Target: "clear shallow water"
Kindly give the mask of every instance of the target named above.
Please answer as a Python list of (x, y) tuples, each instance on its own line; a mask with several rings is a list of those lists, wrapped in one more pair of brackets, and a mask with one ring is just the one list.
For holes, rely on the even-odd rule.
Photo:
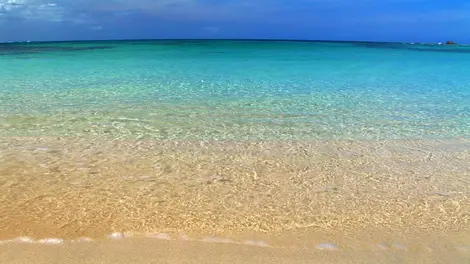
[[(267, 234), (275, 236), (281, 232), (312, 249), (319, 234), (343, 248), (341, 237), (347, 233), (357, 235), (353, 242), (360, 241), (368, 246), (386, 241), (411, 242), (425, 232), (436, 241), (439, 234), (468, 234), (469, 183), (470, 85), (470, 48), (460, 46), (447, 47), (403, 44), (240, 41), (130, 41), (122, 42), (0, 44), (0, 211), (8, 217), (0, 218), (0, 241), (18, 237), (76, 239), (80, 237), (104, 237), (114, 232), (138, 234), (173, 231), (235, 238), (242, 234)], [(220, 141), (200, 142), (201, 138)], [(409, 236), (401, 240), (396, 238), (401, 234)]]
[(108, 136), (113, 138), (166, 139), (337, 139), (446, 138), (470, 136), (470, 48), (462, 46), (431, 46), (381, 43), (351, 43), (264, 41), (129, 41), (125, 42), (97, 42), (0, 44), (0, 136), (43, 136), (56, 135), (79, 136)]

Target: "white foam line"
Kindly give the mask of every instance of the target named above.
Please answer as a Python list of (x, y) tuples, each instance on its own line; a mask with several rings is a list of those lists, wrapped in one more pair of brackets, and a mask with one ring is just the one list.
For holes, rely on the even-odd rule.
[[(201, 239), (191, 239), (188, 235), (184, 234), (180, 234), (177, 238), (173, 239), (173, 237), (166, 233), (148, 233), (143, 236), (150, 238), (153, 238), (163, 240), (171, 240), (192, 241), (208, 243), (214, 243), (235, 244), (252, 246), (267, 247), (271, 247), (267, 242), (259, 240), (247, 240), (243, 242), (237, 242), (230, 238), (208, 236)], [(116, 238), (122, 238), (121, 233), (114, 233), (109, 237)]]
[(238, 244), (235, 241), (229, 238), (211, 237), (206, 237), (202, 239), (201, 242), (221, 243), (225, 243)]
[[(169, 234), (165, 233), (148, 233), (144, 235), (144, 237), (153, 238), (163, 240), (171, 240), (192, 241), (208, 243), (216, 243), (235, 244), (252, 246), (267, 247), (271, 247), (267, 242), (259, 240), (247, 240), (243, 242), (237, 242), (230, 238), (208, 236), (201, 239), (191, 239), (188, 235), (184, 234), (180, 234), (178, 238), (174, 239)], [(122, 233), (114, 233), (109, 237), (114, 238), (123, 238)]]
[(114, 232), (108, 236), (111, 239), (120, 239), (126, 237), (130, 236), (129, 235), (119, 232)]
[(33, 243), (35, 242), (34, 239), (33, 239), (29, 237), (19, 237), (14, 239), (13, 238), (12, 242), (23, 243)]
[(270, 246), (267, 242), (259, 240), (260, 241), (256, 240), (247, 240), (243, 243), (246, 245), (254, 246), (265, 247), (270, 247)]
[(38, 243), (43, 244), (63, 244), (65, 241), (63, 239), (55, 238), (45, 238), (47, 239), (42, 239), (38, 241)]
[[(234, 244), (250, 246), (265, 247), (275, 247), (262, 240), (246, 240), (239, 242), (229, 238), (208, 236), (201, 239), (193, 239), (183, 233), (177, 237), (173, 237), (167, 233), (158, 233), (136, 234), (118, 232), (114, 232), (106, 237), (111, 240), (128, 238), (134, 236), (142, 236), (144, 237), (162, 240), (169, 240), (191, 241), (207, 243), (217, 243)], [(9, 240), (0, 240), (0, 245), (11, 243), (16, 243), (52, 245), (58, 245), (66, 243), (70, 243), (91, 242), (96, 241), (88, 237), (84, 237), (73, 240), (65, 240), (61, 238), (45, 238), (37, 240), (26, 236), (22, 236)], [(394, 243), (389, 246), (383, 243), (374, 245), (376, 249), (387, 250), (397, 250), (406, 251), (409, 249), (406, 245), (399, 243)], [(325, 251), (331, 251), (340, 250), (339, 246), (333, 243), (320, 243), (315, 245), (314, 249)], [(463, 244), (455, 247), (456, 250), (463, 252), (470, 252), (470, 245)]]
[[(83, 237), (75, 240), (66, 240), (59, 238), (47, 238), (36, 240), (29, 237), (24, 236), (9, 240), (0, 241), (0, 245), (8, 243), (32, 243), (46, 245), (57, 245), (66, 243), (70, 243), (91, 242), (95, 240), (87, 237)], [(177, 239), (184, 241), (195, 241), (209, 243), (223, 243), (245, 245), (249, 246), (268, 247), (272, 247), (267, 242), (260, 240), (246, 240), (242, 242), (237, 242), (229, 238), (217, 237), (206, 237), (200, 240), (195, 240), (191, 238), (185, 234), (181, 234)], [(172, 238), (169, 234), (165, 233), (151, 233), (144, 235), (144, 237), (153, 238), (163, 240), (177, 240)], [(107, 236), (107, 238), (112, 240), (119, 239), (127, 238), (133, 236), (133, 234), (124, 233), (120, 232), (114, 232)]]
[(70, 241), (72, 242), (91, 242), (94, 240), (88, 237), (83, 237), (75, 240)]
[(146, 237), (154, 238), (162, 240), (172, 240), (172, 238), (169, 234), (165, 233), (149, 233), (151, 234), (147, 234)]
[(320, 243), (322, 244), (317, 244), (315, 247), (316, 249), (321, 250), (338, 250), (338, 248), (335, 244), (329, 243)]

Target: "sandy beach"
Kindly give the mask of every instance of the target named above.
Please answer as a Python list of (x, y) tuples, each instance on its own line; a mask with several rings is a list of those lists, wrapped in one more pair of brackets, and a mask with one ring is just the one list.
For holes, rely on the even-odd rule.
[(329, 264), (379, 263), (383, 264), (448, 263), (464, 264), (470, 262), (470, 248), (465, 250), (452, 250), (446, 249), (434, 250), (412, 250), (375, 248), (370, 250), (355, 251), (347, 250), (314, 250), (264, 247), (215, 243), (166, 241), (151, 239), (125, 239), (96, 243), (92, 242), (58, 245), (10, 244), (0, 246), (0, 263), (17, 264), (35, 263), (39, 264), (54, 263), (77, 264), (99, 263), (103, 264), (152, 263), (184, 263), (191, 264), (214, 263), (289, 263), (294, 264), (298, 263)]
[[(116, 141), (80, 138), (9, 138), (0, 138), (0, 240), (5, 242), (0, 245), (2, 263), (66, 263), (159, 263), (163, 257), (167, 263), (375, 263), (441, 263), (450, 258), (455, 263), (467, 263), (470, 242), (469, 201), (470, 142), (466, 140), (386, 141), (213, 142), (197, 141)], [(24, 243), (49, 238), (60, 239), (61, 245), (45, 245)], [(87, 243), (72, 243), (85, 237), (94, 241)]]

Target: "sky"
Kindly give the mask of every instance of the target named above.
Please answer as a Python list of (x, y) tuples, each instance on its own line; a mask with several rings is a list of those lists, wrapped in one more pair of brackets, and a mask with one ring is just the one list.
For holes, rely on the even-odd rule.
[(442, 42), (449, 40), (466, 43), (470, 43), (470, 0), (0, 0), (0, 41), (35, 41), (105, 39), (211, 38), (276, 39), (349, 40), (418, 42)]

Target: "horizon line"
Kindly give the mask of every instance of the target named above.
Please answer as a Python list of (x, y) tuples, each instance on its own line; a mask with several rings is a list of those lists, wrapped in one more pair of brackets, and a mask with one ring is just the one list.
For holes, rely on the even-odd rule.
[[(340, 40), (318, 39), (298, 39), (276, 38), (125, 38), (121, 39), (117, 38), (115, 39), (91, 39), (49, 40), (33, 40), (11, 41), (0, 41), (0, 44), (14, 44), (19, 43), (23, 44), (28, 43), (56, 43), (91, 42), (107, 42), (120, 41), (124, 42), (139, 41), (268, 41), (277, 41), (300, 42), (314, 42), (337, 43), (373, 43), (408, 44), (445, 44), (448, 40), (440, 42), (416, 42), (394, 41), (384, 41), (362, 40)], [(457, 43), (461, 45), (463, 44)]]
[(123, 41), (171, 41), (175, 40), (190, 41), (219, 41), (223, 40), (228, 41), (279, 41), (302, 42), (356, 42), (379, 43), (413, 43), (411, 42), (387, 41), (358, 40), (340, 40), (318, 39), (299, 39), (277, 38), (121, 38), (123, 39), (118, 38), (114, 39), (81, 39), (59, 40), (29, 40), (7, 41), (0, 41), (0, 44), (27, 43), (47, 43), (70, 42), (100, 42)]

